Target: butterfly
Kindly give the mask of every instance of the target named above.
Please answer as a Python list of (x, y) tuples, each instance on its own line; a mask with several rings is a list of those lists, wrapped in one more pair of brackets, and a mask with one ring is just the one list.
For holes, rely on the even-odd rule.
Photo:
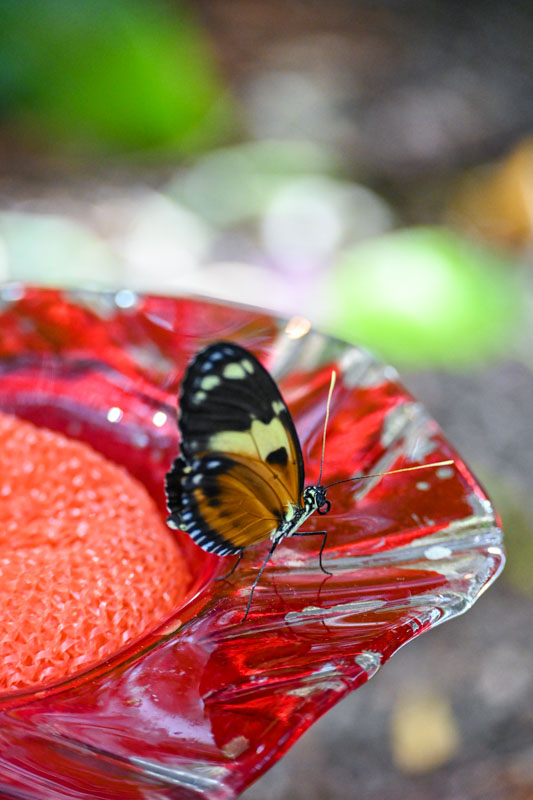
[[(166, 476), (166, 493), (169, 512), (168, 525), (186, 532), (204, 550), (220, 555), (237, 554), (236, 568), (246, 548), (270, 539), (272, 547), (250, 592), (247, 615), (255, 587), (276, 546), (285, 538), (298, 534), (298, 529), (314, 511), (324, 515), (330, 508), (325, 486), (320, 485), (304, 487), (304, 465), (301, 447), (291, 415), (274, 380), (253, 354), (239, 345), (228, 342), (216, 342), (196, 354), (187, 369), (180, 388), (178, 425), (181, 433), (181, 453)], [(323, 538), (318, 560), (323, 571), (322, 556), (327, 534), (315, 532)]]
[(270, 540), (270, 549), (252, 586), (243, 620), (247, 617), (255, 589), (267, 564), (280, 542), (291, 536), (323, 536), (318, 559), (323, 572), (330, 574), (322, 565), (322, 555), (327, 539), (327, 531), (301, 532), (300, 527), (313, 513), (326, 514), (332, 506), (326, 496), (328, 487), (321, 484), (327, 420), (335, 379), (333, 371), (326, 412), (319, 479), (317, 485), (304, 487), (304, 464), (300, 442), (290, 413), (274, 380), (253, 354), (236, 343), (221, 341), (210, 345), (196, 354), (188, 366), (180, 387), (178, 421), (181, 438), (180, 455), (174, 460), (165, 482), (169, 527), (186, 532), (203, 550), (222, 556), (233, 554), (239, 556), (232, 570), (224, 578), (229, 577), (238, 565), (246, 548)]

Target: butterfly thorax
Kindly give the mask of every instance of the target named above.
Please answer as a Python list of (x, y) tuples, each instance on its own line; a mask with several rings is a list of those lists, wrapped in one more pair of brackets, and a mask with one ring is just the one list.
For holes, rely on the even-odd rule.
[(327, 513), (330, 508), (330, 504), (326, 497), (326, 489), (320, 485), (306, 487), (303, 492), (303, 505), (299, 505), (291, 504), (287, 511), (286, 515), (279, 527), (272, 533), (271, 537), (273, 541), (279, 541), (284, 538), (292, 536), (305, 521), (316, 511), (321, 514)]
[(304, 508), (307, 512), (309, 508), (309, 513), (313, 513), (316, 510), (323, 514), (328, 512), (330, 508), (329, 502), (326, 498), (326, 488), (320, 484), (318, 485), (305, 487), (303, 493)]

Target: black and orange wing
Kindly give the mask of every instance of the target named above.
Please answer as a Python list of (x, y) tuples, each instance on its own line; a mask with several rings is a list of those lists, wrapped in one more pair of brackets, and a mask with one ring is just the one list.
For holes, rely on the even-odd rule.
[(244, 548), (267, 539), (292, 512), (292, 506), (301, 505), (304, 477), (303, 459), (297, 434), (290, 414), (273, 379), (251, 352), (233, 343), (219, 342), (198, 353), (187, 369), (180, 391), (179, 425), (181, 433), (181, 454), (168, 473), (166, 483), (169, 524), (184, 530), (204, 549), (221, 555), (240, 552)]

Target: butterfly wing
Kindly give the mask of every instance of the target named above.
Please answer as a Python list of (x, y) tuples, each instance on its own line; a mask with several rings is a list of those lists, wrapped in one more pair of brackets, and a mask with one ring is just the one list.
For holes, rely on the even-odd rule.
[(182, 436), (181, 454), (166, 477), (167, 501), (170, 513), (169, 523), (186, 530), (201, 547), (221, 555), (239, 551), (270, 536), (291, 511), (293, 505), (301, 505), (304, 478), (303, 459), (297, 434), (289, 412), (273, 379), (250, 352), (232, 343), (218, 342), (199, 352), (189, 366), (181, 385), (179, 424)]

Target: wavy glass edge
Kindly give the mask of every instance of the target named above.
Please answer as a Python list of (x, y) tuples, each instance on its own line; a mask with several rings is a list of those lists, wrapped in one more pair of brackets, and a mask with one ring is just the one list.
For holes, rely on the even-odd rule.
[[(269, 568), (268, 580), (253, 602), (259, 606), (244, 627), (235, 623), (236, 605), (245, 603), (246, 589), (261, 558), (252, 557), (243, 565), (236, 593), (224, 581), (199, 590), (186, 609), (180, 610), (137, 646), (137, 652), (128, 656), (128, 649), (111, 658), (104, 671), (98, 668), (74, 677), (51, 689), (29, 694), (7, 715), (15, 730), (21, 726), (46, 748), (59, 746), (76, 761), (82, 751), (87, 761), (111, 761), (125, 782), (153, 780), (157, 797), (180, 796), (233, 797), (267, 769), (319, 716), (349, 692), (368, 680), (403, 644), (432, 627), (465, 612), (498, 575), (504, 563), (501, 529), (488, 498), (420, 405), (407, 397), (384, 416), (382, 434), (386, 443), (385, 454), (372, 469), (386, 470), (406, 447), (414, 464), (434, 451), (452, 453), (471, 492), (468, 496), (469, 512), (435, 532), (385, 550), (343, 546), (327, 553), (326, 566), (340, 576), (390, 569), (402, 570), (402, 581), (413, 574), (413, 592), (388, 599), (341, 595), (334, 603), (326, 590), (316, 599), (316, 550), (295, 552), (285, 545)], [(206, 749), (204, 758), (168, 747), (160, 758), (126, 754), (118, 736), (101, 748), (96, 739), (64, 723), (71, 695), (73, 708), (89, 687), (109, 700), (109, 677), (119, 673), (121, 682), (152, 674), (183, 641), (196, 642), (206, 652), (222, 654), (221, 664), (243, 645), (246, 668), (235, 676), (229, 668), (222, 683), (206, 686), (199, 696), (208, 709), (215, 745)], [(280, 383), (296, 370), (317, 369), (336, 361), (344, 387), (372, 387), (397, 381), (397, 373), (362, 350), (314, 332), (293, 340), (285, 334), (286, 320), (277, 319), (277, 332), (267, 366)], [(254, 740), (242, 733), (217, 742), (217, 728), (222, 730), (231, 717), (231, 731), (244, 730), (233, 718), (258, 704), (260, 719), (265, 720), (265, 695), (268, 703), (289, 711), (288, 723), (272, 737), (256, 732)], [(270, 640), (275, 637), (312, 637), (304, 667), (298, 651), (297, 665), (284, 670), (279, 661), (268, 664), (254, 661), (254, 655), (272, 651)], [(273, 615), (270, 610), (278, 584), (285, 589), (293, 580), (310, 600), (300, 608)], [(109, 305), (117, 293), (68, 291), (65, 296), (88, 306)], [(353, 631), (375, 623), (379, 646), (367, 647)], [(353, 493), (354, 502), (361, 502), (374, 488), (371, 482)], [(341, 633), (338, 653), (330, 644), (328, 629)], [(217, 307), (211, 298), (189, 300)], [(234, 306), (235, 311), (253, 314), (255, 310)], [(425, 572), (433, 576), (424, 592)], [(222, 559), (218, 572), (226, 571), (227, 561)], [(128, 719), (134, 731), (134, 715)], [(310, 426), (302, 439), (313, 432)]]

